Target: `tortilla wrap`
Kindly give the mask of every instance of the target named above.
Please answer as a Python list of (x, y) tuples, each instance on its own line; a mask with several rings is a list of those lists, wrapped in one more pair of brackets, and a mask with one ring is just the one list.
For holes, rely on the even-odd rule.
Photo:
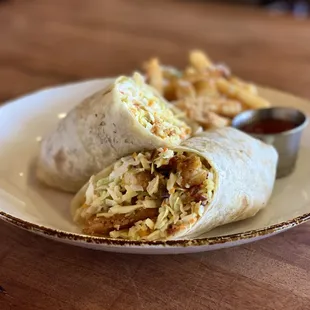
[[(120, 233), (116, 230), (120, 227), (114, 227), (114, 232), (110, 232), (109, 237), (127, 238), (139, 240), (144, 239), (150, 240), (165, 239), (191, 238), (196, 237), (218, 226), (248, 218), (253, 216), (266, 206), (272, 192), (275, 180), (278, 155), (274, 148), (234, 128), (226, 127), (227, 128), (216, 129), (201, 133), (185, 141), (179, 146), (172, 148), (176, 152), (184, 152), (183, 154), (197, 155), (207, 162), (208, 178), (211, 174), (213, 185), (207, 190), (212, 192), (211, 197), (198, 213), (195, 219), (187, 222), (180, 220), (179, 227), (173, 225), (166, 229), (165, 233), (156, 234), (148, 229), (149, 235), (144, 236), (131, 234), (124, 232)], [(113, 164), (93, 178), (89, 183), (84, 186), (72, 201), (71, 208), (76, 222), (84, 227), (84, 233), (97, 234), (95, 230), (85, 231), (87, 211), (94, 213), (97, 220), (102, 211), (95, 208), (87, 200), (90, 188), (90, 183), (94, 184), (98, 181), (108, 177), (113, 170)], [(189, 165), (180, 175), (195, 171)], [(159, 215), (154, 219), (154, 211), (152, 215), (156, 226), (162, 211), (159, 211)], [(183, 191), (196, 192), (187, 184)], [(118, 214), (117, 217), (130, 217), (130, 214)], [(121, 207), (114, 208), (116, 213), (121, 213)], [(111, 208), (107, 211), (107, 218), (114, 213), (109, 215)], [(170, 205), (171, 209), (175, 207)]]
[[(87, 98), (72, 110), (64, 119), (60, 120), (58, 128), (42, 141), (37, 167), (37, 176), (39, 180), (52, 187), (71, 192), (77, 192), (87, 181), (91, 175), (105, 168), (119, 158), (136, 151), (178, 144), (184, 139), (190, 137), (191, 129), (185, 122), (181, 121), (169, 107), (169, 104), (150, 87), (145, 84), (138, 75), (133, 78), (119, 77), (111, 85)], [(172, 126), (167, 119), (154, 128), (157, 132), (153, 132), (155, 123), (152, 128), (145, 128), (151, 125), (145, 121), (145, 116), (140, 116), (141, 107), (135, 108), (132, 103), (136, 101), (143, 100), (138, 95), (134, 96), (133, 92), (140, 93), (148, 99), (149, 105), (154, 101), (158, 102), (158, 106), (164, 107), (164, 115), (158, 117), (159, 121), (163, 117), (170, 116)], [(171, 125), (171, 134), (164, 138), (161, 129), (162, 123), (166, 124), (167, 129)], [(176, 129), (181, 134), (175, 134)], [(141, 122), (145, 122), (145, 127)]]

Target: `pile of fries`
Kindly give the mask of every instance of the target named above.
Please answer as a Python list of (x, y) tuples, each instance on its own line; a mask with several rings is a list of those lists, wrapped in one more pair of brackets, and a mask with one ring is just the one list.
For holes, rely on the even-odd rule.
[(144, 66), (147, 82), (169, 101), (175, 104), (175, 106), (186, 113), (187, 117), (197, 122), (206, 129), (216, 127), (220, 127), (229, 126), (233, 117), (245, 110), (269, 107), (270, 103), (258, 95), (257, 89), (255, 85), (245, 82), (231, 74), (229, 69), (225, 66), (212, 63), (208, 56), (200, 50), (194, 50), (189, 53), (189, 65), (182, 71), (172, 67), (161, 65), (158, 59), (154, 58), (148, 61)]

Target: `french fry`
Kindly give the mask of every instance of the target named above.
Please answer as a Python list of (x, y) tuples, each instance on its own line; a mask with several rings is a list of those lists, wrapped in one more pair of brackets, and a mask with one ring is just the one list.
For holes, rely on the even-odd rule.
[(190, 66), (185, 69), (183, 73), (183, 79), (184, 79), (193, 83), (195, 83), (203, 80), (204, 81), (211, 81), (226, 76), (226, 73), (221, 69), (215, 66), (209, 67), (202, 71), (198, 71), (193, 67)]
[(253, 94), (258, 95), (258, 91), (256, 86), (255, 85), (251, 83), (247, 83), (236, 77), (231, 77), (229, 80), (229, 82), (246, 90)]
[(229, 126), (231, 121), (230, 120), (230, 119), (220, 116), (217, 114), (211, 111), (209, 111), (205, 113), (199, 118), (196, 119), (196, 121), (202, 125), (205, 129), (212, 128), (219, 128)]
[(174, 102), (175, 106), (186, 113), (187, 117), (203, 126), (205, 129), (213, 127), (221, 127), (229, 125), (232, 118), (244, 110), (261, 108), (270, 106), (269, 102), (259, 96), (257, 87), (254, 84), (248, 83), (231, 74), (230, 70), (225, 65), (217, 64), (213, 64), (207, 55), (199, 50), (194, 50), (189, 53), (189, 65), (182, 71), (169, 66), (162, 66), (156, 58), (151, 59), (145, 67), (148, 82), (154, 87), (169, 101)]
[(193, 85), (189, 82), (184, 80), (180, 80), (177, 82), (176, 91), (176, 95), (177, 99), (188, 98), (186, 97), (193, 98), (197, 95), (196, 94), (195, 89)]
[(213, 67), (213, 71), (215, 71), (219, 74), (217, 75), (220, 76), (227, 78), (231, 77), (231, 72), (229, 68), (224, 64), (215, 64)]
[(216, 81), (216, 83), (218, 90), (222, 93), (226, 95), (230, 98), (236, 99), (240, 101), (248, 107), (254, 109), (262, 108), (271, 106), (270, 105), (270, 103), (266, 100), (250, 92), (245, 90), (240, 87), (228, 82), (228, 81), (222, 78)]
[(206, 97), (198, 97), (193, 98), (185, 98), (174, 102), (174, 105), (178, 107), (181, 111), (182, 110), (186, 111), (187, 115), (196, 118), (203, 114), (204, 113), (210, 111), (216, 111), (217, 109), (217, 105), (208, 98)]
[(189, 57), (189, 61), (192, 67), (196, 69), (199, 72), (201, 72), (210, 67), (212, 67), (212, 62), (205, 53), (199, 50), (194, 50), (190, 52)]
[(196, 95), (199, 97), (205, 96), (206, 97), (219, 97), (220, 95), (213, 80), (200, 80), (194, 83), (193, 84), (196, 91)]
[(164, 97), (169, 101), (174, 101), (178, 99), (177, 96), (177, 90), (178, 78), (174, 77), (170, 77), (170, 79), (166, 81), (164, 88)]
[(270, 107), (270, 103), (266, 100), (260, 97), (245, 91), (242, 91), (238, 93), (237, 99), (239, 100), (252, 109), (258, 109), (263, 108)]
[(187, 66), (184, 70), (183, 75), (183, 77), (188, 78), (192, 76), (197, 76), (197, 72), (195, 68), (191, 66)]
[(205, 78), (201, 72), (199, 72), (194, 68), (190, 66), (184, 70), (182, 79), (183, 79), (192, 83), (194, 83), (199, 81)]
[(242, 104), (238, 101), (225, 98), (222, 98), (218, 100), (217, 105), (218, 108), (216, 112), (221, 115), (227, 117), (232, 118), (236, 116), (237, 114), (241, 113), (243, 109)]
[(169, 80), (178, 78), (176, 79), (178, 79), (182, 77), (182, 72), (175, 68), (170, 66), (161, 66), (161, 67), (163, 74), (164, 79)]
[(205, 129), (217, 127), (222, 127), (227, 126), (231, 123), (229, 119), (221, 116), (212, 111), (212, 109), (216, 109), (216, 105), (213, 105), (212, 102), (209, 103), (208, 108), (203, 103), (203, 97), (198, 98), (188, 98), (175, 102), (175, 106), (179, 109), (186, 112), (187, 117), (192, 120), (198, 123)]
[(164, 86), (163, 70), (162, 69), (157, 58), (154, 58), (145, 64), (145, 68), (147, 77), (148, 84), (149, 84), (153, 87), (161, 94), (163, 94)]
[(232, 118), (234, 117), (242, 111), (242, 104), (238, 101), (230, 99), (220, 97), (216, 98), (208, 97), (204, 96), (202, 97), (190, 98), (186, 98), (182, 100), (175, 102), (175, 104), (179, 109), (187, 111), (187, 114), (190, 114), (197, 119), (198, 115), (203, 115), (210, 111), (225, 117)]

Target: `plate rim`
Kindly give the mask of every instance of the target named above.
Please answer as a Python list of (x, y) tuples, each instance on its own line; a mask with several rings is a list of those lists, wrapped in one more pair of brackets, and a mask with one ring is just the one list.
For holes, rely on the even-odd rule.
[(134, 247), (138, 246), (143, 247), (147, 246), (152, 248), (161, 247), (174, 247), (207, 246), (236, 242), (242, 240), (248, 240), (253, 238), (271, 235), (300, 225), (310, 220), (310, 212), (296, 217), (290, 220), (271, 225), (258, 229), (237, 233), (211, 237), (187, 239), (165, 240), (150, 241), (144, 240), (136, 240), (116, 239), (96, 236), (92, 236), (76, 233), (72, 233), (62, 230), (50, 228), (29, 222), (13, 216), (0, 210), (0, 219), (13, 225), (26, 230), (57, 239), (82, 242), (82, 243), (111, 246), (121, 246)]
[[(306, 222), (310, 221), (310, 212), (305, 213), (292, 219), (271, 225), (266, 226), (262, 228), (218, 236), (210, 237), (187, 239), (165, 240), (150, 241), (146, 240), (136, 240), (116, 239), (97, 236), (92, 236), (55, 229), (32, 223), (9, 214), (0, 210), (0, 219), (19, 228), (55, 239), (99, 245), (121, 247), (125, 246), (130, 247), (149, 247), (153, 248), (164, 247), (197, 247), (223, 244), (253, 239), (270, 235), (298, 226)], [(0, 108), (2, 110), (19, 101), (27, 97), (35, 96), (42, 92), (49, 91), (53, 91), (60, 88), (64, 88), (90, 82), (100, 81), (113, 78), (108, 77), (106, 78), (98, 78), (87, 80), (75, 81), (77, 82), (56, 85), (37, 90), (8, 101), (3, 103)], [(263, 89), (294, 98), (302, 101), (310, 106), (310, 101), (307, 99), (288, 92), (262, 85), (257, 85), (258, 89)]]

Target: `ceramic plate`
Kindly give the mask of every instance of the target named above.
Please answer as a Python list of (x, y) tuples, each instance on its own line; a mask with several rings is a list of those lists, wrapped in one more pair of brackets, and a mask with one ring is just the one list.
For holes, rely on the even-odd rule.
[[(302, 143), (296, 169), (292, 175), (276, 181), (275, 188), (269, 204), (266, 208), (253, 218), (218, 228), (206, 234), (199, 239), (185, 240), (146, 242), (118, 240), (82, 235), (71, 219), (68, 205), (72, 196), (46, 188), (37, 182), (34, 176), (33, 167), (39, 148), (41, 137), (55, 128), (60, 118), (64, 117), (67, 112), (84, 98), (105, 86), (110, 80), (104, 79), (84, 82), (43, 90), (9, 103), (0, 109), (0, 218), (19, 227), (56, 240), (90, 248), (109, 251), (133, 253), (152, 254), (185, 253), (213, 250), (254, 241), (284, 231), (310, 219), (310, 167), (308, 163), (310, 155), (310, 127), (306, 128), (302, 138)], [(276, 106), (295, 106), (310, 116), (310, 105), (307, 101), (279, 91), (263, 88), (259, 88), (260, 94), (269, 100)]]

